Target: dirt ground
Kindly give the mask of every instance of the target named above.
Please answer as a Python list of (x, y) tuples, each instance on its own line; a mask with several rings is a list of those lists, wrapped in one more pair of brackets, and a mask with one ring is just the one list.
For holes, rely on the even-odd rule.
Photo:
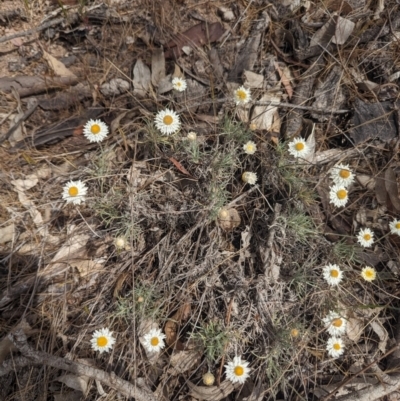
[[(342, 400), (400, 400), (400, 303), (399, 92), (400, 6), (395, 0), (241, 0), (237, 1), (153, 0), (21, 0), (0, 2), (0, 401), (151, 400)], [(100, 141), (87, 126), (90, 121), (107, 136)], [(83, 193), (82, 203), (67, 188), (68, 183)], [(184, 91), (174, 86), (176, 79), (183, 79)], [(166, 120), (162, 111), (172, 118), (172, 126)]]

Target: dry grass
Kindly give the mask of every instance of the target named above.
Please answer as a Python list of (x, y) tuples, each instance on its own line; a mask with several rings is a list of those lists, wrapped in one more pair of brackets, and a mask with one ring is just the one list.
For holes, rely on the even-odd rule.
[[(340, 210), (329, 205), (329, 171), (334, 163), (300, 163), (287, 153), (287, 138), (276, 144), (266, 133), (238, 120), (237, 111), (231, 101), (194, 108), (185, 95), (151, 93), (144, 100), (127, 93), (114, 100), (99, 99), (111, 112), (103, 116), (108, 124), (126, 112), (109, 138), (98, 146), (88, 145), (81, 138), (69, 137), (61, 144), (9, 154), (3, 147), (0, 152), (4, 165), (0, 189), (0, 229), (14, 223), (15, 232), (12, 241), (1, 244), (0, 297), (0, 338), (4, 338), (22, 319), (28, 323), (29, 343), (38, 350), (71, 360), (88, 359), (96, 366), (132, 382), (142, 380), (161, 399), (177, 400), (189, 393), (188, 381), (201, 387), (203, 374), (211, 370), (219, 383), (225, 380), (223, 365), (237, 354), (250, 362), (251, 374), (244, 387), (236, 387), (226, 400), (248, 395), (260, 386), (265, 399), (306, 400), (325, 387), (329, 393), (350, 371), (361, 370), (362, 359), (377, 359), (389, 349), (398, 307), (398, 237), (389, 234), (389, 223), (395, 215), (385, 206), (377, 206), (375, 191), (357, 181), (352, 187), (349, 204)], [(148, 62), (152, 52), (143, 46), (144, 31), (149, 20), (157, 26), (159, 38), (167, 41), (178, 25), (182, 31), (193, 23), (168, 1), (159, 6), (158, 2), (143, 1), (136, 15), (126, 12), (137, 24), (102, 25), (96, 47), (87, 50), (95, 59), (94, 65), (85, 57), (79, 67), (93, 88), (115, 77), (130, 77), (131, 59), (127, 60), (126, 37), (133, 36), (140, 42), (128, 50)], [(20, 368), (16, 374), (0, 377), (4, 400), (41, 400), (73, 391), (57, 380), (62, 373), (46, 366)], [(358, 156), (347, 159), (356, 175), (378, 176), (397, 156), (372, 144), (356, 146)], [(354, 328), (344, 336), (345, 352), (338, 360), (329, 357), (325, 348), (329, 336), (321, 320), (332, 310), (343, 313)], [(333, 120), (316, 124), (317, 152), (337, 147), (340, 138), (345, 141), (344, 121)], [(172, 136), (163, 136), (153, 127), (154, 112), (168, 106), (181, 111), (182, 131)], [(149, 358), (139, 340), (150, 321), (167, 333), (167, 347), (158, 358)], [(71, 179), (84, 181), (89, 188), (87, 201), (78, 207), (64, 204), (61, 197), (63, 185)], [(107, 326), (118, 340), (110, 353), (98, 355), (89, 347), (93, 331)], [(339, 287), (329, 287), (322, 277), (322, 268), (329, 263), (338, 263), (346, 276)], [(242, 221), (232, 230), (224, 230), (217, 216), (222, 207), (235, 207)], [(376, 241), (372, 249), (362, 249), (356, 242), (356, 232), (366, 225), (375, 231)], [(66, 111), (47, 115), (39, 110), (28, 124), (40, 126), (64, 119)], [(370, 283), (361, 280), (360, 269), (369, 264), (377, 269), (377, 280)], [(261, 9), (251, 7), (239, 31), (245, 35)], [(243, 170), (258, 173), (257, 189), (240, 181)], [(206, 87), (207, 99), (231, 95), (227, 88), (219, 89)], [(242, 147), (248, 139), (257, 142), (258, 151), (253, 156), (244, 154)], [(209, 4), (200, 10), (205, 18), (215, 21), (215, 5)], [(185, 349), (187, 366), (178, 371), (175, 355)], [(98, 399), (99, 389), (89, 385), (84, 395), (87, 400)], [(107, 387), (103, 401), (117, 400), (117, 391)], [(196, 119), (197, 114), (219, 117), (219, 122), (205, 122)], [(0, 344), (0, 361), (4, 360), (9, 350), (4, 340)], [(234, 44), (226, 44), (225, 66), (233, 54)], [(187, 132), (195, 130), (198, 136), (196, 143), (185, 140)], [(14, 180), (25, 180), (26, 190), (17, 192)], [(113, 241), (122, 236), (128, 244), (120, 250)], [(84, 108), (81, 102), (67, 112), (78, 115)], [(32, 19), (34, 7), (25, 3)], [(172, 62), (166, 64), (170, 72), (174, 67)], [(278, 214), (276, 204), (283, 206)]]

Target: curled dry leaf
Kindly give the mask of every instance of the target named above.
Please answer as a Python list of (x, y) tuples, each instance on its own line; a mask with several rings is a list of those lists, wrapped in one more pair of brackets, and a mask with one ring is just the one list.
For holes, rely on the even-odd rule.
[(193, 48), (217, 41), (222, 35), (225, 31), (221, 23), (217, 22), (209, 24), (205, 22), (201, 22), (201, 23), (194, 26), (182, 33), (178, 34), (175, 38), (168, 42), (166, 46), (168, 49), (165, 53), (165, 57), (166, 59), (175, 57), (176, 59), (182, 55), (182, 48), (185, 46), (189, 46)]
[(379, 350), (384, 354), (386, 352), (388, 337), (389, 337), (387, 331), (379, 320), (375, 320), (370, 323), (371, 327), (378, 336), (380, 340), (378, 346)]
[[(258, 129), (261, 129), (273, 132), (280, 132), (281, 124), (281, 120), (279, 116), (278, 109), (276, 106), (262, 105), (255, 107), (252, 116), (252, 122), (256, 125)], [(280, 94), (274, 95), (266, 93), (261, 97), (260, 101), (265, 102), (280, 102), (281, 98)]]
[(175, 350), (182, 350), (185, 348), (183, 343), (178, 339), (177, 334), (178, 333), (180, 324), (184, 322), (189, 318), (191, 311), (191, 307), (189, 303), (184, 303), (178, 310), (171, 318), (169, 318), (165, 325), (164, 331), (166, 336), (166, 341), (167, 345), (171, 347), (175, 345)]
[(194, 385), (192, 382), (188, 381), (187, 383), (190, 389), (189, 394), (193, 397), (200, 400), (214, 401), (218, 401), (226, 397), (231, 393), (232, 393), (234, 389), (234, 385), (230, 381), (226, 380), (219, 386), (214, 386), (210, 387), (198, 386)]
[(13, 240), (13, 239), (15, 235), (15, 224), (13, 223), (9, 225), (1, 228), (0, 229), (0, 244), (6, 243)]
[(140, 59), (138, 59), (134, 67), (133, 72), (133, 84), (134, 88), (133, 93), (140, 96), (144, 97), (147, 93), (149, 89), (151, 81), (151, 73), (149, 67)]
[(352, 318), (347, 319), (346, 332), (348, 338), (356, 343), (359, 341), (363, 332), (364, 326), (363, 322), (359, 319), (354, 317), (350, 317)]
[(219, 225), (223, 230), (228, 232), (231, 231), (240, 225), (241, 221), (240, 215), (239, 214), (237, 210), (233, 208), (222, 208), (219, 213), (218, 216), (218, 221)]
[(171, 355), (170, 362), (173, 367), (169, 369), (169, 373), (173, 375), (177, 375), (185, 372), (193, 368), (199, 364), (201, 359), (201, 355), (199, 352), (192, 350), (188, 351), (176, 351)]

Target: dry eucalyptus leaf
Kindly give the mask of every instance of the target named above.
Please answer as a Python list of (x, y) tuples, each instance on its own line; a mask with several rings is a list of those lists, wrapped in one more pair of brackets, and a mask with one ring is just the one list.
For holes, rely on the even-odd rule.
[(222, 208), (219, 213), (218, 216), (218, 222), (221, 228), (225, 231), (231, 231), (240, 225), (241, 221), (240, 215), (239, 214), (237, 210), (233, 208)]
[(379, 320), (375, 320), (370, 323), (371, 327), (378, 336), (380, 340), (378, 346), (379, 350), (384, 354), (387, 350), (387, 342), (389, 337), (387, 331)]
[(243, 72), (244, 78), (244, 86), (247, 88), (263, 88), (264, 76), (261, 74), (257, 74), (251, 71), (244, 70), (246, 71)]
[(42, 49), (43, 53), (43, 57), (47, 62), (56, 75), (63, 77), (69, 77), (76, 78), (75, 74), (72, 73), (63, 63), (52, 56), (48, 53)]
[(214, 401), (218, 401), (226, 397), (231, 393), (232, 393), (234, 389), (234, 385), (230, 381), (226, 380), (219, 385), (221, 386), (214, 386), (210, 387), (198, 386), (194, 385), (192, 382), (188, 381), (187, 383), (190, 389), (189, 394), (193, 397), (200, 400)]
[[(281, 122), (278, 112), (278, 108), (275, 106), (255, 106), (252, 116), (252, 121), (257, 127), (257, 129), (262, 129), (273, 132), (280, 132)], [(261, 97), (260, 101), (265, 102), (281, 102), (281, 95), (272, 95), (267, 93)]]
[(353, 31), (355, 26), (355, 23), (350, 20), (347, 19), (339, 16), (337, 20), (335, 32), (333, 39), (332, 37), (332, 42), (341, 45), (345, 43)]
[(133, 93), (140, 96), (145, 97), (149, 89), (151, 82), (151, 73), (149, 67), (140, 59), (138, 59), (134, 66), (133, 73), (133, 80), (132, 80), (134, 88)]
[(193, 368), (200, 363), (201, 359), (201, 355), (199, 352), (192, 350), (188, 351), (176, 351), (171, 355), (170, 362), (172, 366), (168, 371), (170, 374), (177, 375), (185, 372)]
[(362, 321), (359, 319), (354, 317), (350, 317), (352, 318), (347, 319), (346, 332), (348, 338), (356, 343), (360, 340), (362, 334), (364, 329), (364, 325)]
[(1, 228), (0, 229), (0, 244), (6, 243), (13, 240), (13, 239), (15, 235), (15, 224), (13, 223), (9, 225)]
[(365, 188), (369, 189), (370, 190), (374, 190), (374, 189), (376, 185), (376, 179), (368, 175), (357, 174), (356, 177), (357, 181)]

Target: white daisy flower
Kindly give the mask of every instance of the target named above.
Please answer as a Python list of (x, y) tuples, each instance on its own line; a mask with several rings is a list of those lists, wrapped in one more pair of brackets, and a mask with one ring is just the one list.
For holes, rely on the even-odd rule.
[(330, 189), (330, 203), (333, 203), (336, 207), (340, 207), (345, 206), (348, 201), (348, 191), (345, 186), (339, 185), (333, 185)]
[(186, 80), (182, 78), (176, 77), (174, 79), (173, 77), (172, 84), (174, 89), (180, 92), (182, 92), (186, 90), (187, 86)]
[(330, 337), (328, 341), (326, 346), (326, 350), (328, 351), (329, 356), (333, 357), (331, 358), (336, 358), (343, 354), (344, 350), (344, 344), (341, 338), (335, 337)]
[(346, 325), (347, 323), (345, 319), (340, 315), (334, 311), (330, 311), (328, 315), (324, 318), (322, 320), (329, 334), (334, 337), (340, 336), (344, 334), (346, 329)]
[(251, 185), (254, 185), (257, 181), (257, 174), (252, 172), (244, 172), (242, 175), (242, 181)]
[(226, 378), (233, 383), (239, 383), (243, 384), (249, 376), (250, 368), (248, 367), (249, 363), (245, 361), (242, 361), (241, 357), (234, 357), (233, 361), (224, 366), (226, 370), (225, 369)]
[(370, 282), (376, 279), (376, 271), (373, 267), (367, 266), (362, 269), (361, 274), (362, 278), (366, 281)]
[(234, 98), (237, 106), (238, 105), (243, 105), (249, 103), (251, 99), (251, 93), (249, 89), (247, 89), (243, 86), (240, 86), (234, 93)]
[(80, 203), (85, 201), (85, 197), (87, 193), (87, 188), (85, 184), (81, 181), (70, 181), (64, 186), (63, 191), (62, 197), (68, 202), (66, 203), (80, 204)]
[(162, 134), (169, 135), (174, 133), (179, 130), (180, 126), (180, 119), (178, 114), (171, 110), (166, 109), (157, 113), (155, 120), (156, 127), (160, 130)]
[(215, 377), (212, 373), (208, 371), (208, 372), (204, 374), (202, 378), (203, 378), (203, 383), (207, 386), (211, 386), (213, 385), (215, 381)]
[(91, 346), (95, 351), (99, 351), (101, 355), (101, 353), (110, 351), (115, 342), (115, 338), (112, 336), (112, 332), (107, 329), (108, 328), (103, 328), (94, 332), (91, 341)]
[(100, 120), (94, 120), (90, 119), (85, 125), (83, 131), (84, 136), (91, 142), (100, 142), (107, 136), (109, 132), (108, 128), (106, 124)]
[(288, 144), (288, 149), (290, 154), (297, 158), (304, 158), (309, 154), (311, 150), (306, 141), (302, 138), (296, 138)]
[(192, 142), (196, 141), (197, 137), (197, 134), (194, 132), (190, 132), (187, 135), (187, 139), (190, 141), (194, 141)]
[(257, 151), (257, 147), (255, 143), (252, 141), (248, 141), (247, 143), (243, 145), (243, 150), (244, 150), (246, 154), (252, 155)]
[(160, 329), (153, 329), (143, 337), (145, 342), (144, 346), (148, 352), (158, 352), (165, 347), (165, 343), (164, 340), (166, 337), (161, 331)]
[(337, 285), (342, 281), (343, 277), (343, 273), (338, 265), (334, 264), (329, 264), (323, 268), (323, 277), (328, 283), (328, 284), (332, 286)]
[(353, 183), (354, 179), (354, 175), (351, 170), (350, 171), (349, 165), (339, 164), (331, 168), (330, 175), (333, 181), (336, 185), (339, 185), (346, 188), (351, 184)]
[(364, 247), (371, 247), (374, 241), (373, 239), (374, 235), (374, 233), (368, 228), (364, 228), (366, 229), (361, 229), (358, 234), (357, 237), (358, 242)]
[(400, 236), (400, 220), (395, 219), (389, 224), (390, 230), (390, 231), (392, 234), (396, 234)]

